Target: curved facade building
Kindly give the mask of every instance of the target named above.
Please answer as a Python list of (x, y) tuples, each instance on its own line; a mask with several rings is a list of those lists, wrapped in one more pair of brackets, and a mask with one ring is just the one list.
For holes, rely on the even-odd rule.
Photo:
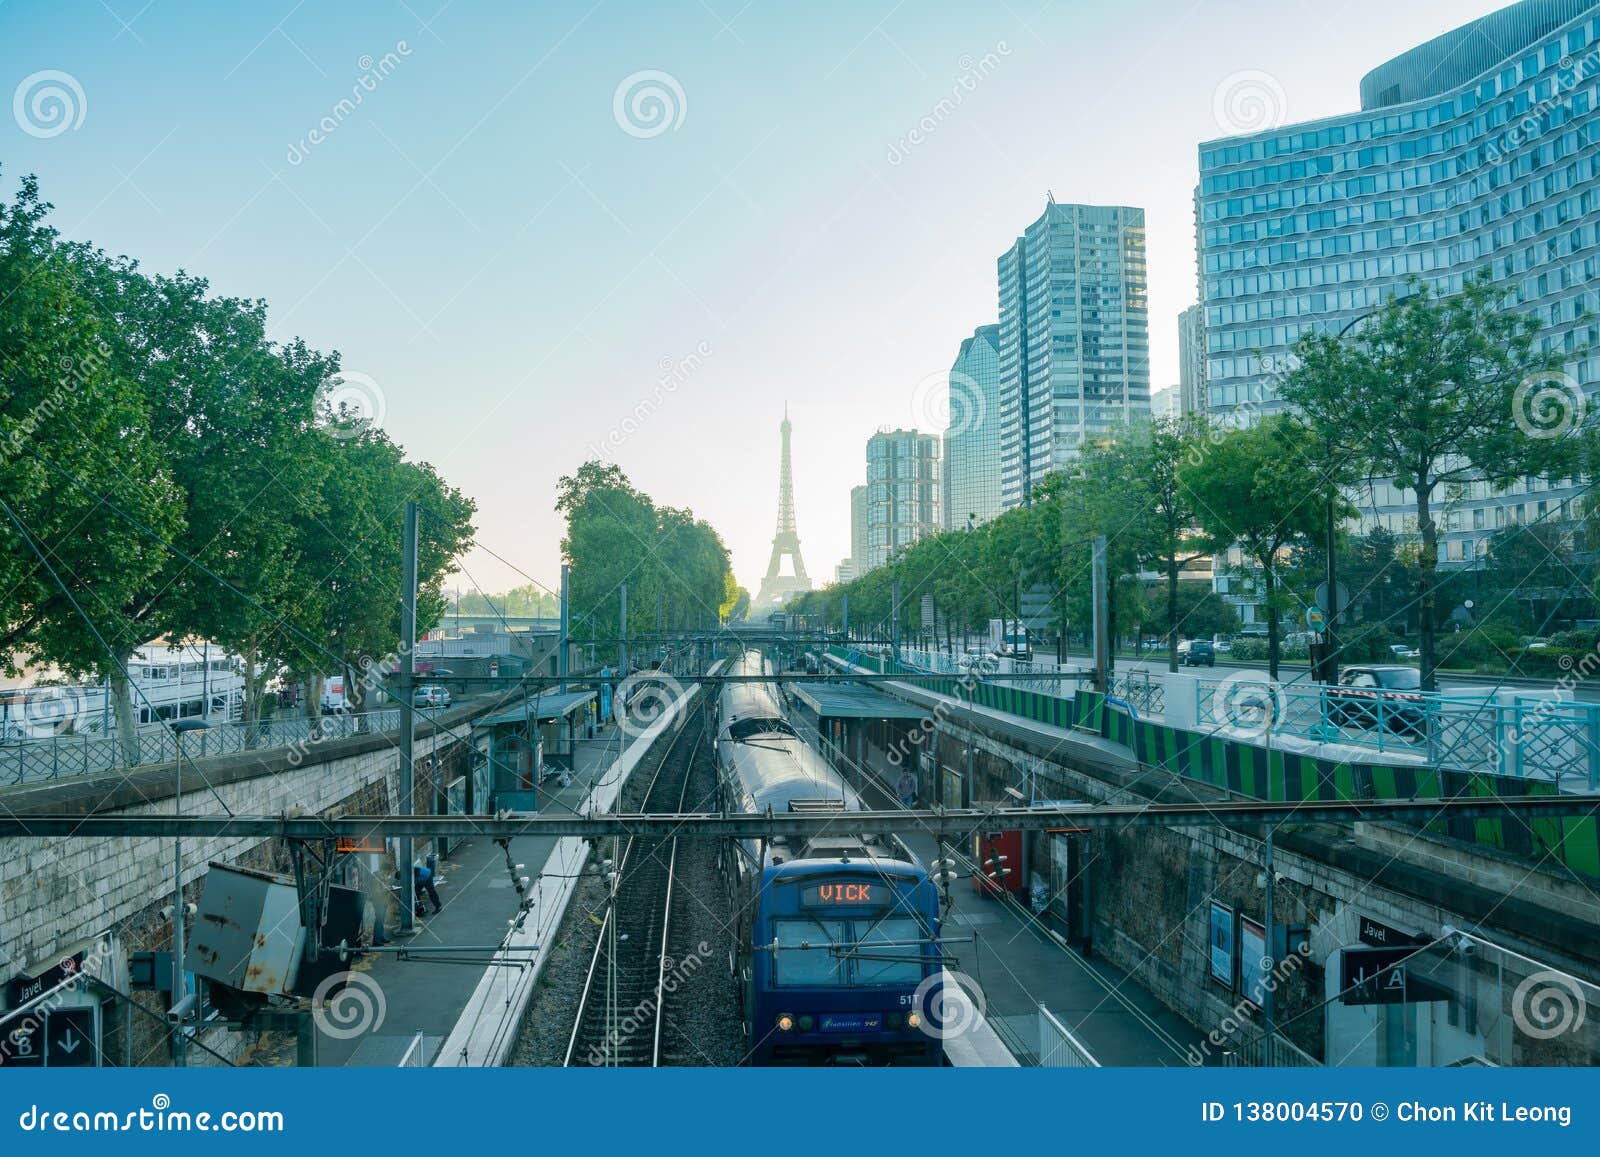
[[(1242, 420), (1279, 408), (1274, 386), (1296, 340), (1309, 329), (1336, 330), (1375, 308), (1412, 276), (1446, 292), (1458, 291), (1467, 275), (1484, 269), (1519, 293), (1523, 308), (1544, 318), (1546, 346), (1572, 354), (1571, 373), (1591, 392), (1600, 380), (1600, 322), (1583, 316), (1600, 312), (1600, 2), (1526, 0), (1437, 38), (1373, 70), (1363, 81), (1361, 112), (1201, 144), (1197, 215), (1199, 274), (1206, 340), (1206, 399), (1212, 414)], [(1497, 525), (1538, 516), (1572, 492), (1522, 489), (1498, 498), (1480, 489), (1449, 516), (1445, 560), (1468, 562)], [(1404, 496), (1380, 485), (1367, 518), (1409, 532)]]
[(956, 530), (987, 522), (1001, 512), (1001, 475), (999, 325), (979, 326), (972, 336), (963, 341), (949, 375), (949, 398), (950, 426), (943, 435), (943, 529)]

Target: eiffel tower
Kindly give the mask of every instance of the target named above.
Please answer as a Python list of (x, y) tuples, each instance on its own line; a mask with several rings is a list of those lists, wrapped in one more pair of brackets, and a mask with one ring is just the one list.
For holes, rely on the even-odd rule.
[[(773, 542), (768, 571), (761, 584), (755, 607), (765, 612), (779, 609), (792, 595), (813, 589), (801, 556), (795, 516), (790, 445), (791, 425), (785, 405), (784, 417), (780, 428), (782, 440), (777, 528)], [(782, 575), (782, 560), (786, 554), (793, 561), (793, 576)]]

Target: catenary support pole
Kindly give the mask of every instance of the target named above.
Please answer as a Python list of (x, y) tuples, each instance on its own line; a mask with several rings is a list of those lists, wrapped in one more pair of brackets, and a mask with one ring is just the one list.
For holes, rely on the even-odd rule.
[[(185, 919), (182, 871), (183, 856), (181, 835), (174, 838), (173, 935), (171, 998), (173, 1008), (183, 1008), (187, 990), (185, 967)], [(174, 770), (174, 816), (182, 816), (182, 784), (184, 731), (177, 731), (175, 735), (177, 746), (177, 758)], [(173, 1023), (171, 1046), (174, 1067), (184, 1066), (185, 1026), (180, 1018)]]
[[(402, 553), (401, 618), (398, 683), (400, 716), (398, 735), (399, 757), (398, 780), (399, 790), (398, 813), (409, 816), (416, 814), (414, 783), (414, 736), (415, 714), (414, 701), (417, 577), (418, 504), (408, 501), (405, 508)], [(409, 935), (415, 931), (414, 860), (414, 836), (407, 834), (399, 837), (398, 871), (400, 876), (401, 932)]]
[(1274, 955), (1275, 919), (1275, 899), (1274, 826), (1267, 826), (1265, 834), (1264, 857), (1265, 891), (1264, 914), (1264, 941), (1263, 956), (1260, 964), (1264, 981), (1261, 1001), (1263, 1034), (1264, 1035), (1262, 1065), (1270, 1065), (1270, 1050), (1275, 1030), (1275, 997), (1276, 979), (1274, 972), (1277, 962)]
[(1094, 688), (1104, 694), (1107, 690), (1107, 675), (1109, 666), (1110, 648), (1108, 636), (1108, 619), (1107, 542), (1104, 534), (1093, 538), (1092, 551), (1092, 581), (1091, 586), (1094, 666)]
[(1340, 609), (1338, 594), (1336, 551), (1336, 495), (1330, 492), (1325, 511), (1325, 529), (1327, 606), (1323, 608), (1326, 613), (1324, 636), (1322, 675), (1323, 681), (1329, 685), (1337, 684), (1339, 667), (1337, 626)]
[(899, 579), (895, 577), (892, 581), (891, 600), (892, 604), (891, 627), (891, 657), (897, 664), (900, 657), (900, 642), (901, 593)]
[(567, 690), (566, 678), (569, 673), (569, 658), (570, 644), (569, 639), (570, 621), (569, 606), (570, 566), (564, 563), (561, 568), (560, 591), (560, 622), (557, 655), (557, 674), (563, 680), (559, 685), (559, 691), (564, 694)]

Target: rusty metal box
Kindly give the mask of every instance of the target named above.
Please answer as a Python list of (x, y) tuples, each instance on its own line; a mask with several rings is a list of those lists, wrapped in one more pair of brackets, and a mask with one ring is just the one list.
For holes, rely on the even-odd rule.
[(293, 988), (303, 951), (305, 937), (295, 884), (288, 876), (212, 863), (207, 874), (187, 958), (188, 968), (214, 982), (246, 992), (287, 995)]

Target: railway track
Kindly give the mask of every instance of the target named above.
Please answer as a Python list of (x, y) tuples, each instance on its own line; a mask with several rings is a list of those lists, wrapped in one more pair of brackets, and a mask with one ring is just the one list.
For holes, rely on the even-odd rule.
[[(659, 1066), (669, 1059), (664, 1049), (666, 986), (672, 963), (674, 889), (679, 877), (679, 841), (672, 837), (630, 837), (614, 860), (611, 894), (586, 976), (563, 1062), (565, 1066)], [(642, 805), (645, 812), (681, 812), (697, 760), (703, 752), (709, 726), (704, 711), (672, 739), (672, 745), (654, 772)]]

